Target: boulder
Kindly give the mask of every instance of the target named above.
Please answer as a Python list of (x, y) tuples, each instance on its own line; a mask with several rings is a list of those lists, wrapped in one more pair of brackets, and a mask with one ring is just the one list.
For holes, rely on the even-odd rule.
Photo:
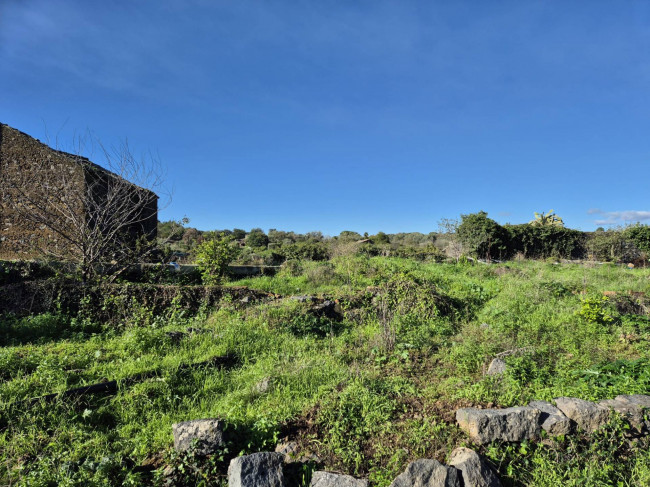
[(343, 318), (341, 307), (334, 301), (326, 300), (321, 303), (313, 305), (310, 310), (311, 313), (316, 316), (329, 318), (337, 321)]
[(322, 471), (317, 471), (313, 473), (310, 487), (368, 487), (368, 481), (363, 479), (357, 479), (351, 476), (345, 475)]
[(610, 412), (607, 407), (588, 401), (580, 399), (567, 397), (560, 397), (555, 400), (556, 406), (570, 419), (575, 422), (580, 429), (588, 433), (594, 432), (601, 427), (606, 424), (610, 417)]
[(283, 467), (284, 454), (272, 452), (260, 452), (235, 458), (231, 461), (228, 470), (228, 483), (229, 487), (284, 487), (285, 483)]
[(464, 487), (501, 487), (501, 484), (497, 476), (485, 461), (474, 451), (468, 448), (460, 447), (452, 451), (449, 464), (461, 471)]
[(195, 443), (195, 452), (200, 455), (208, 455), (216, 452), (220, 447), (224, 446), (223, 429), (223, 424), (220, 420), (212, 418), (213, 419), (201, 419), (188, 421), (177, 423), (172, 425), (172, 429), (174, 438), (174, 447), (177, 451), (182, 452), (191, 448)]
[(638, 433), (650, 431), (650, 396), (642, 395), (620, 395), (613, 399), (600, 401), (598, 404), (616, 412), (629, 422), (629, 423)]
[(529, 406), (540, 410), (541, 414), (540, 418), (541, 422), (541, 427), (551, 436), (567, 435), (571, 433), (573, 427), (571, 420), (567, 417), (556, 407), (549, 402), (545, 401), (534, 401), (528, 404)]
[(505, 373), (507, 368), (506, 362), (500, 358), (496, 358), (491, 361), (486, 374), (491, 376), (496, 375), (501, 375)]
[(409, 464), (406, 470), (395, 479), (390, 485), (390, 487), (462, 487), (462, 479), (460, 473), (455, 467), (448, 467), (435, 460), (427, 459), (419, 459)]
[(519, 442), (528, 439), (535, 439), (539, 437), (540, 429), (540, 419), (541, 411), (535, 408), (524, 406), (504, 409), (488, 409), (466, 408), (457, 410), (456, 419), (461, 429), (468, 433), (471, 440), (478, 444), (484, 444), (495, 440)]

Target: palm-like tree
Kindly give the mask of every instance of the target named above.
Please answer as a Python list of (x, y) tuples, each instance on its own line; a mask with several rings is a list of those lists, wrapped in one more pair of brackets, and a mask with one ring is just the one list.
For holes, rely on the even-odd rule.
[(554, 213), (552, 209), (546, 213), (540, 213), (534, 212), (535, 219), (529, 222), (532, 226), (545, 226), (564, 227), (564, 223), (562, 219)]

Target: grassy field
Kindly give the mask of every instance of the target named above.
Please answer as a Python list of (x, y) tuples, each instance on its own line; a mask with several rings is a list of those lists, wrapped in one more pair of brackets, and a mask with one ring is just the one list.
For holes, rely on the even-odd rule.
[[(339, 299), (343, 312), (342, 321), (313, 315), (308, 302), (280, 298), (259, 303), (222, 302), (219, 310), (188, 316), (176, 306), (160, 317), (143, 308), (116, 325), (103, 325), (86, 316), (41, 315), (24, 318), (3, 317), (0, 323), (0, 485), (145, 485), (152, 484), (220, 485), (229, 459), (241, 453), (270, 450), (284, 437), (298, 442), (303, 450), (316, 454), (325, 468), (368, 478), (373, 486), (387, 486), (410, 460), (426, 457), (444, 461), (454, 447), (471, 444), (454, 423), (455, 409), (466, 406), (505, 407), (564, 395), (594, 400), (650, 391), (650, 301), (639, 293), (650, 293), (650, 270), (531, 262), (485, 265), (420, 263), (404, 259), (341, 257), (330, 262), (294, 264), (273, 277), (258, 277), (232, 283), (288, 296), (309, 295)], [(505, 485), (650, 486), (650, 446), (647, 440), (626, 438), (624, 424), (616, 421), (593, 436), (549, 439), (536, 444), (495, 444), (475, 448), (491, 460)], [(229, 443), (222, 453), (207, 459), (173, 453), (171, 426), (173, 422), (218, 416), (226, 421)], [(117, 394), (28, 403), (28, 399), (106, 380), (120, 380)], [(508, 369), (503, 377), (485, 376), (484, 371), (494, 356), (504, 351)], [(188, 366), (222, 355), (235, 356), (238, 361), (230, 367)], [(187, 330), (200, 328), (178, 340), (167, 332)], [(308, 480), (310, 464), (299, 473)], [(146, 379), (126, 380), (146, 372)]]

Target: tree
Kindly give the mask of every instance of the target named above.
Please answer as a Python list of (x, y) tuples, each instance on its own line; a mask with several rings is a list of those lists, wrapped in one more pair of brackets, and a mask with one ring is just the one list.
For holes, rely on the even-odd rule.
[(639, 250), (647, 255), (650, 254), (650, 226), (638, 224), (628, 227), (623, 233), (625, 238), (630, 240), (636, 247)]
[(220, 284), (227, 272), (227, 265), (238, 256), (240, 249), (234, 242), (233, 236), (222, 233), (216, 238), (205, 241), (198, 246), (195, 251), (195, 262), (202, 276), (204, 284)]
[(236, 228), (232, 230), (232, 233), (235, 239), (237, 240), (241, 240), (245, 238), (246, 237), (246, 233), (245, 230)]
[[(157, 220), (157, 194), (153, 192), (162, 188), (162, 172), (156, 160), (150, 156), (138, 159), (134, 157), (127, 142), (109, 150), (95, 139), (90, 139), (94, 147), (98, 147), (104, 160), (102, 167), (79, 155), (54, 150), (22, 133), (23, 144), (31, 147), (20, 160), (5, 156), (0, 159), (0, 203), (6, 213), (10, 213), (25, 226), (35, 230), (26, 244), (41, 255), (54, 260), (75, 262), (84, 281), (96, 278), (100, 270), (110, 270), (115, 275), (154, 251)], [(87, 138), (79, 142), (78, 149), (82, 149)]]
[(534, 212), (535, 217), (530, 223), (531, 225), (536, 226), (543, 226), (564, 227), (564, 223), (562, 219), (553, 212), (555, 211), (551, 209), (548, 213), (540, 213)]
[(346, 230), (343, 231), (339, 233), (338, 240), (341, 242), (356, 242), (362, 239), (363, 239), (362, 235), (357, 232)]
[(269, 237), (264, 233), (262, 229), (258, 228), (255, 228), (250, 231), (246, 237), (246, 245), (253, 248), (266, 248), (269, 243)]
[(462, 243), (458, 237), (457, 231), (460, 223), (457, 219), (442, 218), (438, 223), (439, 233), (443, 235), (444, 249), (448, 256), (454, 258), (458, 262), (464, 251)]
[(477, 213), (466, 215), (461, 215), (462, 222), (457, 229), (457, 236), (464, 247), (476, 256), (488, 260), (498, 256), (500, 257), (507, 252), (507, 233), (505, 229), (495, 221), (487, 217), (488, 213), (481, 211)]
[(375, 235), (371, 237), (374, 243), (379, 244), (388, 244), (390, 243), (390, 239), (388, 235), (381, 231)]

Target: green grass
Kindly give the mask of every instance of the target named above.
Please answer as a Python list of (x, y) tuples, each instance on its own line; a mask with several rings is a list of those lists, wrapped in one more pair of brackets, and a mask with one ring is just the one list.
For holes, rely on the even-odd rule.
[[(427, 457), (444, 461), (453, 448), (469, 442), (453, 422), (455, 408), (471, 405), (503, 407), (566, 395), (595, 400), (626, 393), (649, 393), (650, 325), (647, 316), (618, 311), (615, 297), (601, 301), (603, 291), (650, 293), (650, 270), (523, 262), (497, 266), (420, 263), (404, 259), (341, 257), (326, 263), (303, 263), (300, 269), (231, 283), (285, 295), (311, 295), (341, 299), (345, 314), (341, 324), (309, 315), (307, 304), (284, 299), (242, 307), (226, 302), (212, 314), (188, 318), (179, 309), (162, 316), (132, 316), (112, 328), (86, 319), (53, 314), (0, 320), (0, 485), (140, 485), (159, 482), (164, 467), (189, 484), (218, 485), (230, 456), (273, 448), (280, 437), (288, 436), (319, 456), (325, 467), (368, 477), (373, 485), (387, 486), (411, 459)], [(647, 485), (650, 474), (648, 442), (627, 443), (621, 425), (612, 424), (608, 430), (590, 439), (578, 437), (532, 445), (495, 444), (481, 449), (494, 463), (506, 485)], [(231, 440), (227, 450), (207, 461), (173, 453), (171, 423), (205, 417), (224, 418)], [(117, 395), (27, 405), (26, 400), (107, 379), (116, 380), (155, 370), (156, 376), (137, 383), (123, 383)], [(524, 348), (506, 358), (509, 368), (503, 379), (486, 378), (482, 373), (496, 353)], [(240, 358), (233, 369), (179, 367), (229, 353)], [(165, 332), (186, 331), (190, 326), (204, 330), (175, 343)], [(149, 462), (158, 467), (153, 476), (135, 467)], [(262, 392), (257, 385), (267, 378), (272, 386)]]

